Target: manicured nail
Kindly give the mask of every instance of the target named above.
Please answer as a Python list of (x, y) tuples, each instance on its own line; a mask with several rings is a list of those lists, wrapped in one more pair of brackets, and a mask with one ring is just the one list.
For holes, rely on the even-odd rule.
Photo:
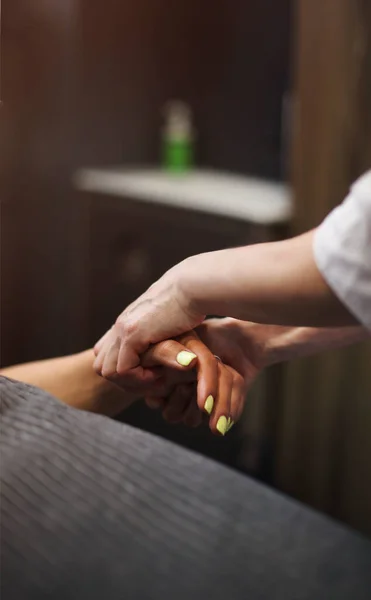
[(216, 427), (220, 434), (224, 436), (226, 434), (227, 430), (227, 426), (228, 422), (226, 417), (223, 414), (218, 420)]
[(227, 434), (233, 426), (234, 424), (234, 422), (229, 416), (227, 426), (227, 432), (226, 430)]
[(204, 406), (205, 411), (210, 415), (212, 411), (214, 403), (214, 399), (212, 395), (209, 395), (206, 400)]
[(191, 362), (197, 357), (194, 353), (187, 351), (182, 351), (180, 352), (179, 352), (176, 358), (177, 361), (180, 365), (185, 367), (190, 365)]

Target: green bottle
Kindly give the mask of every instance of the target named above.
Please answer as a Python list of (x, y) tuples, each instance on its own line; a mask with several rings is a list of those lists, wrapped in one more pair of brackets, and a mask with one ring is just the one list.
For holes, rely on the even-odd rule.
[(165, 108), (165, 127), (163, 133), (163, 168), (169, 172), (181, 174), (190, 170), (193, 164), (193, 138), (192, 117), (190, 109), (187, 104), (179, 101), (170, 101)]

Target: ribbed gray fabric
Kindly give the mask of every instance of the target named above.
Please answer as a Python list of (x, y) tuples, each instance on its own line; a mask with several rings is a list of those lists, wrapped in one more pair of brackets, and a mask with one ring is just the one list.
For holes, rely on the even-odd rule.
[(88, 414), (69, 408), (37, 389), (2, 378), (0, 384), (2, 401), (1, 472), (1, 500), (2, 600), (71, 600), (117, 600), (123, 598), (130, 600), (198, 600), (226, 598), (256, 600), (362, 600), (371, 597), (371, 542), (241, 475), (163, 440), (100, 416)]

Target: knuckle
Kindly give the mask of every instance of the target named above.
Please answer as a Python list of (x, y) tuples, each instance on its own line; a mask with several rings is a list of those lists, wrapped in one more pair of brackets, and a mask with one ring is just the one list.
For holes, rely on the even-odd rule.
[(94, 363), (93, 368), (96, 374), (101, 376), (102, 374), (102, 364), (98, 363), (100, 364), (95, 364)]
[(126, 315), (121, 315), (116, 322), (115, 327), (119, 335), (122, 336), (129, 337), (136, 333), (138, 328), (138, 324), (136, 320)]
[(231, 386), (233, 383), (234, 379), (233, 375), (228, 369), (224, 368), (223, 375), (224, 378), (227, 384)]
[(101, 373), (104, 378), (107, 379), (112, 379), (116, 376), (117, 376), (116, 370), (112, 368), (103, 368)]
[(119, 364), (116, 367), (115, 372), (118, 376), (122, 378), (126, 377), (126, 379), (131, 381), (133, 379), (129, 377), (128, 378), (128, 373), (126, 368), (125, 365)]
[(242, 390), (244, 386), (244, 378), (239, 374), (237, 372), (234, 376), (234, 383), (238, 388)]
[(160, 348), (162, 352), (169, 353), (174, 349), (174, 341), (172, 340), (165, 340), (159, 344), (159, 350)]
[(207, 360), (207, 364), (210, 370), (211, 371), (215, 374), (220, 372), (220, 368), (221, 366), (219, 360), (213, 356), (209, 356)]

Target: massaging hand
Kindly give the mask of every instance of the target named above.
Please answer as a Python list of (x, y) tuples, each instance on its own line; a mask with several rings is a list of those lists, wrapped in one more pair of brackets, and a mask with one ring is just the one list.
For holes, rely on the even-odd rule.
[(141, 365), (140, 356), (153, 344), (174, 337), (190, 330), (203, 321), (205, 316), (192, 310), (179, 282), (183, 279), (179, 273), (183, 268), (181, 263), (166, 273), (141, 296), (124, 310), (118, 318), (115, 324), (96, 345), (98, 356), (97, 364), (101, 366), (104, 375), (108, 364), (110, 372), (115, 372), (126, 377), (130, 376), (133, 380), (150, 382), (156, 380), (150, 370)]
[[(99, 342), (96, 348), (97, 357), (95, 363), (95, 368), (97, 372), (129, 392), (140, 393), (146, 397), (147, 404), (153, 408), (162, 408), (165, 419), (172, 423), (183, 422), (190, 426), (196, 426), (200, 424), (204, 415), (209, 417), (210, 429), (216, 434), (225, 435), (231, 425), (240, 415), (243, 406), (245, 389), (242, 376), (230, 366), (222, 363), (201, 341), (193, 331), (180, 336), (175, 340), (168, 340), (152, 347), (142, 356), (141, 365), (136, 368), (135, 374), (119, 375), (115, 370), (115, 341), (112, 336), (112, 354), (109, 347), (106, 354), (100, 353)], [(159, 358), (162, 364), (170, 368), (158, 369)], [(138, 384), (138, 378), (143, 382)]]

